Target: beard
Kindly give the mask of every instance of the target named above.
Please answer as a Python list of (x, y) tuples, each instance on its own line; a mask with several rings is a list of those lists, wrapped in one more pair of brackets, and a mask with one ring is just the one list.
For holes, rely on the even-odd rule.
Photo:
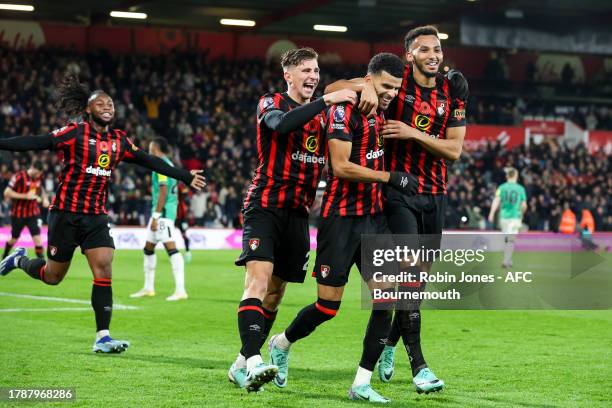
[(91, 120), (92, 118), (93, 122), (100, 126), (101, 126), (105, 127), (110, 125), (112, 122), (114, 118), (114, 116), (108, 121), (105, 120), (93, 113), (91, 115)]
[(419, 71), (425, 76), (429, 78), (432, 78), (436, 76), (437, 75), (437, 71), (435, 72), (429, 72), (425, 70), (424, 65), (426, 64), (422, 63), (421, 64), (415, 61), (414, 64)]

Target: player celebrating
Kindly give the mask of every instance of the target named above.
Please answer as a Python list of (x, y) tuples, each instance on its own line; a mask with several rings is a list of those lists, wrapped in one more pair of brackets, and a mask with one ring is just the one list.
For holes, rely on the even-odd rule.
[[(416, 179), (408, 174), (384, 171), (383, 144), (378, 130), (384, 121), (383, 112), (396, 96), (402, 82), (403, 64), (397, 56), (385, 52), (373, 57), (368, 66), (367, 80), (371, 82), (377, 92), (379, 112), (370, 119), (351, 104), (338, 104), (331, 107), (326, 126), (329, 148), (330, 164), (327, 186), (323, 199), (320, 224), (317, 237), (317, 253), (314, 271), (317, 281), (318, 300), (302, 309), (283, 333), (273, 336), (269, 343), (271, 362), (280, 368), (275, 384), (285, 386), (287, 382), (289, 348), (295, 342), (311, 334), (317, 327), (337, 314), (352, 264), (356, 264), (361, 272), (361, 234), (381, 234), (390, 233), (383, 212), (382, 183), (388, 183), (392, 186), (406, 192), (416, 189)], [(349, 398), (383, 403), (390, 401), (373, 390), (370, 384), (371, 375), (382, 350), (391, 325), (392, 310), (377, 310), (373, 308), (364, 338), (362, 356), (354, 382), (349, 391)], [(371, 291), (379, 285), (362, 271), (363, 278)], [(384, 286), (379, 289), (394, 290)]]
[(503, 268), (507, 268), (512, 267), (512, 258), (516, 235), (519, 231), (522, 223), (522, 218), (527, 208), (526, 195), (524, 187), (517, 182), (518, 178), (518, 171), (514, 168), (508, 168), (506, 171), (507, 182), (500, 185), (496, 191), (494, 200), (493, 200), (488, 219), (491, 224), (495, 224), (495, 216), (498, 209), (500, 209), (499, 222), (502, 231), (505, 235), (504, 254), (502, 265)]
[[(38, 258), (43, 258), (43, 248), (40, 233), (40, 211), (39, 202), (46, 208), (49, 204), (45, 191), (41, 187), (41, 177), (43, 168), (40, 161), (34, 160), (27, 170), (16, 173), (11, 179), (4, 192), (4, 197), (11, 200), (11, 238), (6, 242), (4, 252), (2, 259), (7, 256), (15, 243), (19, 238), (24, 227), (27, 227), (35, 245), (35, 253)], [(40, 196), (37, 194), (40, 190)]]
[(57, 285), (62, 281), (68, 271), (75, 248), (79, 246), (86, 257), (93, 274), (93, 283), (91, 301), (95, 315), (97, 331), (93, 348), (94, 352), (117, 353), (125, 351), (130, 343), (113, 339), (109, 331), (112, 309), (112, 265), (114, 242), (109, 233), (109, 221), (106, 208), (107, 193), (112, 173), (121, 161), (135, 163), (200, 189), (206, 184), (200, 170), (189, 171), (172, 167), (162, 160), (138, 149), (127, 137), (124, 131), (110, 127), (115, 113), (112, 99), (103, 91), (97, 90), (90, 94), (78, 81), (77, 76), (67, 75), (59, 87), (59, 107), (71, 117), (82, 116), (82, 121), (70, 123), (64, 127), (42, 136), (21, 136), (0, 140), (0, 149), (13, 151), (46, 150), (63, 152), (63, 167), (56, 195), (50, 207), (47, 256), (49, 260), (27, 258), (24, 248), (17, 248), (0, 263), (0, 275), (6, 275), (15, 268), (20, 268), (33, 278), (49, 285)]
[[(456, 161), (461, 154), (465, 132), (465, 105), (468, 95), (467, 81), (460, 72), (452, 70), (445, 76), (438, 72), (443, 56), (437, 29), (431, 25), (412, 29), (405, 37), (405, 45), (407, 64), (404, 71), (402, 86), (398, 96), (390, 108), (387, 116), (391, 119), (386, 122), (381, 133), (386, 139), (386, 149), (389, 155), (385, 162), (387, 170), (408, 172), (419, 178), (417, 195), (409, 196), (388, 188), (385, 207), (390, 228), (394, 234), (418, 234), (429, 249), (439, 249), (446, 206), (446, 160)], [(408, 352), (412, 370), (414, 384), (417, 392), (430, 392), (442, 390), (445, 384), (427, 367), (421, 348), (420, 336), (421, 326), (420, 308), (413, 305), (407, 310), (397, 310), (391, 332), (380, 360), (379, 375), (382, 381), (387, 382), (393, 375), (395, 346), (401, 335)], [(361, 112), (369, 112), (376, 107), (378, 100), (370, 82), (362, 79), (357, 79), (350, 81), (339, 81), (327, 88), (348, 87), (361, 92), (360, 105)], [(430, 271), (431, 263), (418, 266), (423, 270)]]
[[(169, 301), (183, 300), (188, 298), (184, 283), (184, 261), (176, 246), (175, 239), (178, 235), (174, 226), (177, 213), (178, 201), (178, 182), (164, 175), (153, 172), (152, 177), (152, 216), (147, 227), (147, 236), (144, 251), (144, 288), (129, 297), (134, 298), (155, 296), (154, 284), (157, 259), (155, 249), (157, 243), (162, 242), (168, 254), (170, 261), (175, 282), (175, 292), (165, 299)], [(170, 166), (173, 166), (172, 161), (167, 156), (169, 149), (168, 141), (161, 136), (149, 143), (149, 154), (161, 159)]]
[(321, 174), (326, 161), (326, 145), (321, 137), (323, 122), (322, 112), (328, 104), (357, 101), (355, 92), (346, 90), (337, 91), (311, 102), (312, 97), (319, 82), (318, 54), (311, 48), (291, 49), (282, 56), (281, 61), (288, 92), (263, 95), (257, 105), (257, 146), (259, 162), (244, 202), (243, 211), (244, 216), (243, 251), (235, 263), (246, 267), (245, 289), (238, 308), (238, 325), (242, 346), (240, 353), (228, 372), (230, 380), (250, 392), (259, 390), (263, 384), (272, 380), (279, 368), (263, 363), (260, 350), (268, 335), (284, 292), (287, 282), (304, 282), (310, 248), (308, 222), (308, 211), (314, 199)]

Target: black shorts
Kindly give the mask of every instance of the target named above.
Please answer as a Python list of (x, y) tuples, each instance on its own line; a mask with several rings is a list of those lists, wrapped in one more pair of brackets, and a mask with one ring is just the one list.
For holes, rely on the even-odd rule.
[(385, 212), (389, 226), (393, 234), (406, 234), (422, 236), (419, 242), (413, 244), (418, 246), (423, 245), (427, 249), (440, 249), (441, 236), (444, 225), (447, 200), (446, 194), (419, 194), (411, 196), (407, 196), (391, 188), (385, 188)]
[(76, 247), (80, 246), (82, 252), (88, 249), (104, 247), (115, 248), (113, 239), (110, 235), (109, 220), (106, 214), (94, 215), (72, 213), (61, 211), (50, 211), (48, 218), (48, 242), (47, 255), (49, 259), (59, 262), (67, 262), (71, 260)]
[(30, 234), (32, 236), (40, 235), (39, 216), (33, 217), (11, 217), (11, 235), (13, 239), (18, 239), (24, 227), (27, 227)]
[(255, 260), (271, 261), (274, 265), (272, 274), (287, 282), (303, 283), (307, 272), (310, 244), (308, 216), (296, 210), (286, 209), (251, 207), (244, 212), (243, 243), (243, 250), (240, 256), (234, 263), (239, 266), (244, 266), (248, 261)]
[(317, 236), (317, 249), (314, 273), (318, 283), (323, 285), (337, 287), (345, 286), (348, 281), (350, 270), (353, 264), (357, 266), (365, 282), (370, 280), (373, 276), (366, 276), (361, 267), (361, 239), (363, 234), (391, 234), (385, 217), (383, 213), (374, 215), (341, 217), (336, 215), (326, 218), (321, 218)]

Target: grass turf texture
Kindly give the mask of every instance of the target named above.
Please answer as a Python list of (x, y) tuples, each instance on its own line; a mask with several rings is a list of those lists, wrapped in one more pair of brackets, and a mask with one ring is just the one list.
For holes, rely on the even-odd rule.
[[(174, 290), (170, 267), (164, 252), (158, 250), (157, 294), (156, 298), (130, 299), (129, 294), (141, 289), (143, 279), (141, 251), (119, 251), (115, 253), (113, 286), (115, 303), (141, 307), (137, 310), (115, 310), (111, 330), (114, 337), (131, 341), (131, 348), (123, 355), (100, 355), (91, 352), (95, 327), (92, 311), (0, 312), (0, 387), (75, 387), (77, 398), (70, 406), (102, 407), (113, 406), (308, 407), (357, 406), (346, 397), (360, 358), (362, 336), (370, 313), (360, 309), (358, 273), (353, 272), (338, 316), (292, 348), (288, 388), (281, 390), (269, 384), (261, 394), (248, 394), (228, 382), (226, 373), (239, 348), (236, 318), (237, 304), (242, 292), (243, 272), (232, 263), (237, 251), (194, 252), (192, 263), (186, 265), (186, 280), (190, 299), (183, 302), (167, 302), (164, 298)], [(398, 347), (396, 373), (391, 383), (381, 384), (375, 372), (372, 383), (376, 390), (393, 400), (390, 406), (431, 407), (589, 407), (612, 405), (609, 382), (612, 377), (612, 311), (423, 311), (423, 346), (429, 365), (448, 384), (444, 393), (416, 395), (409, 379), (409, 370), (405, 352)], [(71, 298), (89, 300), (91, 287), (91, 276), (84, 257), (76, 255), (71, 269), (61, 286), (50, 287), (33, 280), (19, 269), (0, 279), (0, 292)], [(272, 333), (283, 330), (301, 307), (315, 300), (315, 281), (308, 276), (304, 285), (290, 285)], [(84, 305), (0, 296), (0, 309), (25, 308), (88, 307)], [(517, 254), (514, 269), (537, 261), (537, 254)]]

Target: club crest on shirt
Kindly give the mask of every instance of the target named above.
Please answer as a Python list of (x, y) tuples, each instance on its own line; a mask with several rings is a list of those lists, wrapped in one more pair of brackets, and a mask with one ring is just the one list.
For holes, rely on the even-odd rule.
[(325, 278), (330, 275), (329, 274), (331, 269), (332, 268), (328, 265), (321, 265), (321, 270), (320, 268), (322, 278)]
[(253, 238), (249, 240), (249, 248), (253, 251), (257, 250), (260, 244), (260, 239), (258, 238)]
[(444, 100), (440, 101), (435, 102), (437, 106), (436, 110), (438, 115), (441, 116), (445, 114), (446, 112), (446, 110), (447, 102)]

